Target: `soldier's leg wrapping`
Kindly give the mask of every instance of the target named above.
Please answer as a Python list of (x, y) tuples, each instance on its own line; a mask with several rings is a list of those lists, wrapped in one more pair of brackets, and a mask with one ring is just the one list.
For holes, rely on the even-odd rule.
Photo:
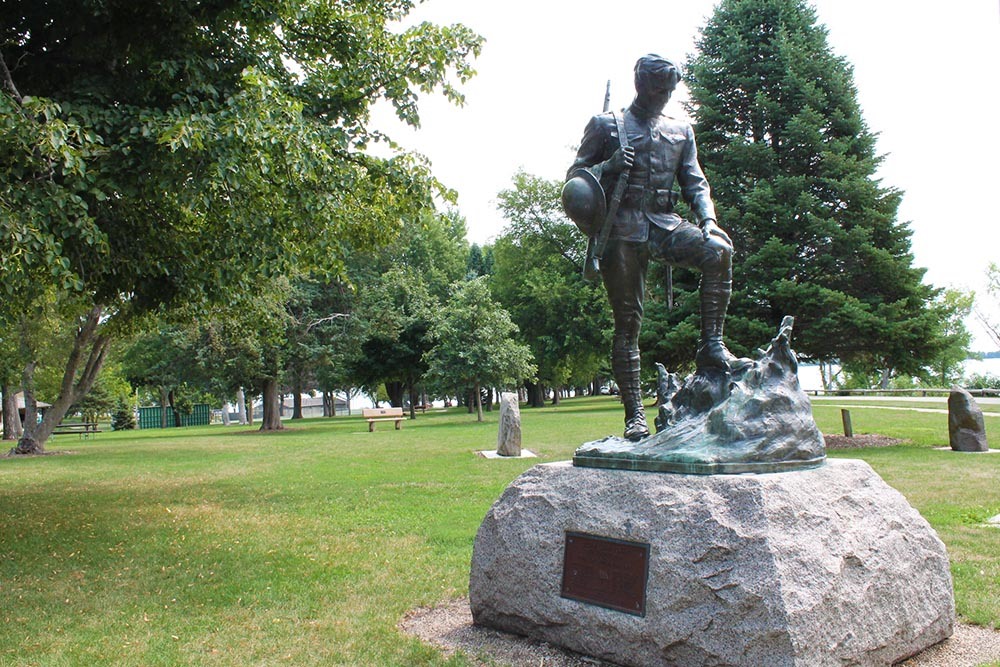
[(601, 263), (601, 271), (614, 317), (614, 335), (612, 345), (612, 370), (620, 391), (625, 410), (625, 437), (634, 440), (641, 439), (649, 434), (642, 403), (638, 338), (641, 327), (646, 270), (648, 263), (648, 251), (645, 244), (612, 240), (609, 243)]
[(731, 271), (728, 275), (703, 273), (700, 288), (701, 322), (701, 338), (696, 357), (696, 364), (698, 368), (712, 367), (727, 370), (735, 362), (735, 358), (724, 345), (723, 338), (725, 320), (732, 290)]

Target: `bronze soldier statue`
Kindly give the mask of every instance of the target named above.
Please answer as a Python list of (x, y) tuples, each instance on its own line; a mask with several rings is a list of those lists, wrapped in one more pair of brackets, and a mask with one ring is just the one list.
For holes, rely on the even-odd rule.
[[(664, 108), (682, 75), (670, 60), (651, 53), (639, 59), (635, 67), (636, 96), (627, 110), (594, 115), (587, 126), (576, 158), (570, 167), (563, 193), (563, 204), (569, 217), (588, 235), (599, 259), (599, 268), (615, 318), (611, 366), (625, 406), (625, 438), (636, 441), (649, 435), (642, 402), (638, 339), (642, 318), (646, 271), (650, 257), (675, 265), (700, 270), (701, 338), (695, 359), (698, 370), (714, 369), (727, 372), (740, 363), (723, 343), (723, 326), (731, 294), (732, 276), (732, 241), (718, 225), (710, 188), (697, 159), (695, 138), (690, 123), (663, 115)], [(676, 182), (698, 225), (681, 218), (673, 209), (679, 194), (672, 189)]]

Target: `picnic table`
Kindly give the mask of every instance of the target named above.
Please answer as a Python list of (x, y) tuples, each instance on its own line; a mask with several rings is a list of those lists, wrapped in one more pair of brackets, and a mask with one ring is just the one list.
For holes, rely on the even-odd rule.
[(75, 433), (79, 435), (81, 439), (88, 438), (92, 434), (100, 433), (99, 423), (94, 422), (64, 422), (55, 427), (52, 435), (69, 434)]

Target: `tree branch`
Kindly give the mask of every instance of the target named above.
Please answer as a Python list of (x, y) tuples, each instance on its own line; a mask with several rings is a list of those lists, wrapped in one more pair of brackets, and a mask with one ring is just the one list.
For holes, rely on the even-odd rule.
[(975, 308), (974, 313), (976, 317), (986, 330), (990, 337), (999, 348), (1000, 346), (1000, 326), (999, 326), (992, 322), (979, 310)]
[(345, 313), (335, 313), (329, 316), (315, 320), (309, 323), (306, 328), (307, 331), (311, 330), (314, 327), (326, 322), (332, 321), (338, 319), (342, 319), (349, 318), (351, 314)]
[(1, 53), (0, 55), (0, 76), (2, 79), (4, 86), (11, 94), (11, 95), (19, 107), (23, 107), (23, 99), (16, 87), (9, 69)]
[(74, 404), (82, 399), (90, 390), (93, 386), (102, 367), (108, 351), (110, 347), (110, 338), (105, 334), (100, 334), (94, 339), (88, 359), (80, 378), (74, 389)]

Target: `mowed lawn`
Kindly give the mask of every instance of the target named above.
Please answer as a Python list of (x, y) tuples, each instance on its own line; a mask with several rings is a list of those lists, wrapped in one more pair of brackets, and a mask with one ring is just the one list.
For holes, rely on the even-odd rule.
[[(536, 463), (568, 459), (579, 443), (620, 430), (621, 408), (613, 397), (564, 400), (561, 406), (522, 410), (525, 446), (540, 454), (539, 459), (489, 460), (475, 456), (477, 450), (496, 448), (497, 413), (488, 413), (482, 425), (463, 410), (432, 412), (405, 423), (400, 432), (383, 422), (373, 434), (359, 417), (288, 422), (284, 432), (264, 434), (236, 425), (101, 434), (89, 440), (60, 435), (48, 444), (52, 456), (0, 460), (0, 665), (466, 665), (463, 656), (448, 658), (397, 631), (397, 623), (409, 610), (466, 595), (473, 538), (484, 513), (512, 479)], [(932, 449), (948, 442), (944, 415), (886, 410), (852, 411), (855, 430), (911, 439), (912, 444), (880, 449), (833, 451), (830, 455), (864, 458), (929, 519), (950, 549), (959, 611), (965, 620), (1000, 628), (1000, 529), (984, 526), (986, 519), (1000, 513), (1000, 455), (964, 455)], [(840, 431), (840, 408), (816, 404), (816, 417), (824, 433)]]

